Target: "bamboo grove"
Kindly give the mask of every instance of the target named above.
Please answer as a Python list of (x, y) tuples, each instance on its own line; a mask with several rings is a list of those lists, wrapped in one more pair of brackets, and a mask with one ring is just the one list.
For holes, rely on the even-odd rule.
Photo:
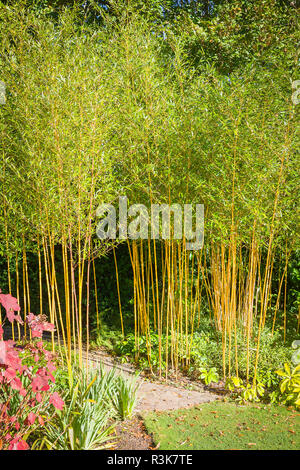
[[(288, 261), (298, 247), (299, 209), (297, 205), (297, 177), (298, 159), (297, 107), (291, 100), (291, 78), (297, 66), (297, 52), (291, 42), (289, 52), (277, 57), (266, 67), (253, 63), (225, 77), (212, 64), (204, 63), (200, 71), (189, 64), (183, 39), (166, 27), (163, 34), (153, 28), (145, 18), (125, 11), (117, 26), (107, 18), (102, 28), (77, 22), (76, 10), (66, 9), (54, 23), (50, 15), (0, 6), (1, 41), (1, 79), (6, 85), (6, 103), (0, 107), (1, 158), (0, 251), (7, 261), (8, 290), (19, 299), (24, 317), (32, 310), (32, 287), (27, 265), (28, 252), (37, 254), (39, 314), (46, 314), (56, 326), (56, 335), (52, 334), (53, 349), (58, 344), (68, 363), (74, 360), (72, 351), (77, 350), (80, 365), (89, 358), (90, 290), (95, 290), (97, 325), (100, 329), (98, 299), (102, 294), (95, 267), (106, 253), (112, 252), (118, 284), (118, 240), (101, 241), (96, 237), (97, 207), (102, 203), (116, 203), (119, 195), (126, 195), (130, 203), (153, 204), (194, 203), (205, 204), (204, 246), (198, 251), (186, 251), (186, 240), (135, 240), (127, 242), (133, 273), (133, 308), (137, 354), (141, 335), (146, 336), (151, 368), (151, 331), (155, 331), (159, 339), (160, 375), (168, 376), (168, 370), (189, 364), (193, 333), (205, 315), (209, 315), (211, 326), (221, 332), (224, 376), (239, 375), (239, 348), (236, 335), (241, 332), (247, 353), (247, 380), (255, 382), (259, 363), (261, 333), (268, 323), (274, 331), (283, 320), (283, 341), (288, 323), (295, 320), (299, 328), (300, 316), (292, 320), (286, 306)], [(126, 324), (122, 316), (122, 300), (118, 287), (121, 329), (126, 335)], [(57, 270), (63, 271), (63, 285), (58, 285)], [(256, 339), (255, 352), (249, 345), (254, 335)]]

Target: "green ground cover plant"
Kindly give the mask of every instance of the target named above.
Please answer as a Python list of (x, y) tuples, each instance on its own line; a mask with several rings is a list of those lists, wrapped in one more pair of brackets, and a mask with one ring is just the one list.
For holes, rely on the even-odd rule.
[[(222, 334), (215, 331), (210, 321), (202, 319), (201, 324), (194, 334), (187, 336), (190, 344), (189, 355), (189, 365), (185, 364), (186, 354), (185, 343), (179, 341), (178, 354), (181, 372), (203, 382), (207, 385), (213, 382), (217, 382), (223, 378), (222, 361)], [(151, 352), (147, 347), (146, 336), (140, 336), (138, 344), (133, 333), (128, 334), (123, 338), (120, 330), (113, 330), (103, 327), (96, 340), (91, 342), (92, 347), (103, 347), (119, 357), (121, 362), (133, 361), (139, 369), (157, 373), (159, 366), (159, 354), (158, 343), (159, 339), (157, 333), (151, 332)], [(258, 382), (264, 386), (270, 392), (278, 388), (280, 380), (275, 371), (283, 366), (285, 362), (290, 362), (298, 349), (293, 349), (289, 343), (283, 344), (279, 332), (272, 333), (270, 329), (266, 327), (262, 333), (262, 337), (258, 375)], [(242, 381), (246, 381), (247, 373), (247, 350), (244, 344), (243, 330), (237, 332), (237, 339), (239, 359), (239, 376)], [(256, 347), (257, 347), (255, 333), (250, 343), (251, 354), (250, 359), (250, 373), (253, 377)], [(163, 357), (166, 357), (167, 337), (162, 335), (162, 345)], [(170, 350), (171, 338), (169, 337), (168, 346)], [(172, 361), (169, 366), (172, 372)], [(292, 344), (298, 344), (294, 340)], [(234, 349), (232, 344), (232, 354)]]

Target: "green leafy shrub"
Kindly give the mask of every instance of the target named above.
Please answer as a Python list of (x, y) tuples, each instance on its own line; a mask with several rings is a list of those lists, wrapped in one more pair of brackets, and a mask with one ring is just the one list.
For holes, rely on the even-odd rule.
[(218, 382), (219, 378), (219, 374), (217, 373), (217, 369), (214, 367), (208, 370), (204, 368), (200, 368), (199, 370), (200, 374), (200, 378), (203, 380), (206, 385), (208, 385), (213, 382)]
[(239, 402), (259, 402), (261, 398), (265, 394), (265, 389), (264, 385), (260, 382), (256, 382), (255, 384), (244, 384), (244, 381), (240, 377), (234, 376), (226, 379), (225, 387), (232, 392), (232, 396)]
[(300, 409), (300, 364), (295, 367), (291, 367), (291, 364), (285, 363), (283, 368), (276, 371), (281, 380), (279, 387), (279, 390), (275, 391), (272, 395), (272, 401), (292, 405)]

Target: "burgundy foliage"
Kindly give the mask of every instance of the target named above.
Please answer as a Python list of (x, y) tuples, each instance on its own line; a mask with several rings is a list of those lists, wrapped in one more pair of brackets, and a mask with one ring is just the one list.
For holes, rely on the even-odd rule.
[[(31, 331), (32, 338), (39, 338), (38, 342), (33, 340), (22, 346), (18, 346), (15, 341), (3, 339), (3, 329), (0, 323), (0, 449), (7, 450), (29, 450), (27, 439), (32, 430), (45, 425), (45, 414), (49, 418), (49, 410), (55, 412), (55, 408), (62, 411), (64, 403), (57, 392), (51, 393), (51, 385), (56, 382), (52, 373), (56, 368), (53, 362), (53, 354), (44, 348), (42, 338), (43, 331), (54, 331), (54, 325), (46, 321), (46, 317), (42, 315), (36, 316), (31, 313), (26, 317), (26, 322)], [(0, 288), (0, 303), (6, 311), (6, 318), (10, 323), (16, 322), (23, 324), (20, 315), (15, 313), (20, 311), (20, 307), (16, 298), (8, 294), (3, 294)], [(28, 361), (37, 365), (27, 365)], [(30, 357), (31, 361), (25, 360)]]

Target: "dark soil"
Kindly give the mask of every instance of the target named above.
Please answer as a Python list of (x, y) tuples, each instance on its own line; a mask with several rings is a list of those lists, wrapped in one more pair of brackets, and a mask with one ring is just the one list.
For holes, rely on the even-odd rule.
[(116, 430), (116, 439), (112, 447), (112, 450), (152, 450), (154, 445), (151, 436), (148, 435), (141, 419), (139, 416), (136, 416), (130, 420), (127, 420), (117, 425)]

